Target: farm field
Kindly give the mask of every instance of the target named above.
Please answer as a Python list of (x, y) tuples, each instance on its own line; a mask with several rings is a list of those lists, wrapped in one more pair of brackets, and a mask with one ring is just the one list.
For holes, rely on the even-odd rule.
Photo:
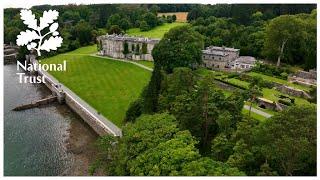
[(63, 84), (65, 85), (107, 118), (120, 127), (122, 126), (122, 121), (125, 116), (125, 113), (130, 103), (136, 99), (140, 94), (142, 90), (147, 84), (151, 76), (151, 72), (143, 69), (133, 64), (110, 60), (105, 58), (93, 57), (89, 55), (96, 51), (96, 45), (80, 48), (71, 52), (44, 59), (40, 62), (49, 64), (54, 63), (60, 63), (65, 59), (67, 62), (67, 72), (62, 72), (56, 71), (50, 73)]
[(188, 12), (171, 12), (167, 13), (158, 13), (158, 17), (164, 16), (163, 15), (167, 17), (168, 16), (176, 15), (177, 19), (176, 18), (176, 22), (187, 22), (187, 18)]
[(127, 31), (126, 33), (131, 36), (140, 36), (152, 38), (162, 38), (164, 34), (170, 30), (170, 29), (178, 26), (182, 26), (187, 24), (188, 23), (175, 22), (173, 23), (166, 23), (160, 26), (158, 26), (148, 31), (141, 32), (139, 28), (132, 28), (128, 30)]

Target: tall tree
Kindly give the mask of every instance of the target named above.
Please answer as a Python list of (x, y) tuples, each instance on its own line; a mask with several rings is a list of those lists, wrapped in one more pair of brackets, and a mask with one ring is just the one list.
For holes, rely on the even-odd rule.
[(171, 73), (175, 67), (185, 67), (194, 68), (202, 62), (202, 54), (201, 50), (203, 49), (203, 39), (201, 35), (193, 30), (187, 26), (177, 27), (173, 28), (167, 33), (164, 36), (160, 41), (154, 48), (152, 52), (155, 64), (155, 68), (160, 68), (164, 70), (168, 73)]
[(303, 40), (304, 29), (303, 26), (303, 20), (299, 19), (292, 15), (283, 15), (276, 18), (272, 19), (266, 28), (266, 37), (264, 50), (267, 55), (269, 55), (269, 57), (273, 57), (277, 56), (277, 66), (279, 67), (285, 51), (290, 47), (289, 45), (294, 43), (295, 41), (299, 41)]

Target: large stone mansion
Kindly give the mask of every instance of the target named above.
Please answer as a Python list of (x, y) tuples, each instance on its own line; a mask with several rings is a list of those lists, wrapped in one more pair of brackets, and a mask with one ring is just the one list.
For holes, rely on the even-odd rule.
[(161, 40), (159, 39), (153, 39), (141, 37), (137, 37), (122, 35), (116, 35), (114, 34), (110, 35), (106, 34), (108, 35), (101, 36), (97, 38), (98, 41), (100, 45), (100, 55), (113, 57), (114, 58), (122, 59), (139, 60), (146, 60), (153, 61), (153, 58), (151, 54), (152, 50), (153, 49), (155, 44), (156, 44)]
[[(104, 56), (108, 56), (114, 58), (122, 59), (139, 60), (145, 60), (154, 61), (151, 53), (154, 47), (161, 39), (155, 39), (142, 37), (138, 37), (123, 35), (116, 35), (114, 34), (110, 35), (106, 34), (108, 35), (101, 36), (97, 38), (99, 46), (99, 54)], [(202, 49), (203, 66), (212, 69), (249, 69), (253, 67), (256, 63), (256, 59), (252, 57), (248, 56), (239, 56), (240, 50), (241, 49), (237, 49), (225, 47), (210, 46), (203, 50)]]

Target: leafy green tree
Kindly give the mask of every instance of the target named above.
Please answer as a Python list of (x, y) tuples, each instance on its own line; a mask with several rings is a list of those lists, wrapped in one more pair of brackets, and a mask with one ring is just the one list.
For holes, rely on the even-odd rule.
[(108, 161), (106, 165), (108, 173), (112, 175), (130, 175), (129, 162), (135, 161), (136, 158), (145, 152), (147, 152), (157, 147), (161, 143), (165, 142), (171, 139), (179, 130), (177, 126), (175, 118), (167, 113), (162, 114), (148, 115), (143, 115), (137, 119), (134, 123), (128, 123), (123, 129), (123, 137), (115, 142), (111, 142), (111, 144), (116, 144), (113, 148), (115, 152), (107, 155), (112, 158), (111, 162)]
[(289, 47), (290, 49), (290, 44), (292, 44), (296, 41), (301, 41), (302, 37), (303, 33), (303, 20), (299, 19), (292, 15), (283, 15), (276, 18), (272, 19), (266, 28), (266, 36), (265, 45), (264, 49), (266, 54), (270, 57), (274, 56), (273, 57), (277, 56), (277, 64), (278, 68), (280, 66), (281, 58), (283, 58), (285, 52)]
[(165, 18), (167, 19), (167, 23), (172, 23), (173, 21), (172, 16), (169, 15)]
[(117, 25), (112, 25), (108, 31), (108, 34), (121, 34), (122, 33), (122, 29)]
[(214, 160), (225, 162), (229, 157), (229, 156), (233, 154), (233, 150), (234, 144), (226, 134), (222, 133), (221, 133), (215, 137), (212, 141), (211, 151), (211, 155)]
[(191, 135), (189, 131), (181, 131), (176, 133), (173, 138), (165, 142), (159, 143), (155, 148), (148, 150), (141, 154), (137, 156), (137, 158), (129, 162), (128, 163), (131, 175), (140, 175), (138, 176), (145, 175), (159, 176), (170, 175), (180, 175), (180, 171), (184, 165), (189, 162), (197, 160), (201, 156), (195, 146), (197, 142)]
[(15, 42), (17, 38), (17, 34), (18, 36), (21, 30), (19, 28), (15, 27), (6, 27), (5, 25), (4, 30), (4, 34), (5, 34), (4, 38), (4, 42), (9, 44), (11, 41), (11, 43), (15, 43)]
[(152, 55), (154, 59), (155, 64), (155, 68), (160, 68), (164, 70), (168, 73), (171, 73), (175, 67), (188, 67), (193, 68), (198, 65), (202, 63), (202, 54), (201, 50), (203, 49), (203, 39), (201, 35), (193, 30), (187, 26), (182, 26), (173, 28), (167, 33), (163, 37), (158, 44), (156, 44), (152, 52)]
[(158, 111), (159, 107), (158, 100), (159, 102), (159, 95), (161, 87), (161, 83), (164, 75), (163, 76), (163, 72), (159, 69), (156, 68), (152, 73), (151, 79), (149, 83), (142, 93), (143, 101), (143, 113), (151, 114)]
[(182, 175), (187, 176), (245, 176), (245, 173), (244, 173), (240, 171), (236, 168), (231, 167), (228, 165), (224, 163), (210, 159), (210, 158), (205, 157), (199, 159), (195, 161), (193, 161), (185, 165), (184, 166), (182, 170)]
[(196, 80), (197, 79), (195, 74), (194, 73), (191, 69), (187, 68), (179, 67), (181, 68), (176, 68), (174, 69), (172, 74), (166, 75), (163, 79), (162, 83), (162, 88), (159, 100), (160, 107), (159, 108), (160, 111), (168, 111), (166, 110), (172, 111), (173, 106), (176, 106), (175, 101), (176, 103), (176, 98), (180, 98), (180, 95), (188, 94), (193, 92), (195, 90)]
[(254, 102), (258, 97), (264, 95), (262, 94), (261, 85), (261, 81), (263, 81), (259, 78), (253, 78), (253, 81), (249, 84), (249, 88), (246, 93), (247, 93), (247, 94), (249, 98), (250, 105), (249, 112), (249, 116), (250, 118), (252, 107), (252, 106)]
[(156, 15), (150, 12), (149, 12), (145, 14), (144, 13), (143, 19), (151, 29), (157, 26), (157, 21), (158, 19)]
[(152, 5), (150, 8), (150, 12), (151, 12), (156, 15), (157, 15), (158, 11), (160, 10), (159, 6), (155, 5)]
[(146, 31), (150, 30), (150, 26), (148, 25), (146, 21), (140, 21), (140, 27), (139, 25), (140, 31)]
[(80, 45), (86, 45), (90, 44), (91, 41), (92, 43), (92, 33), (91, 33), (93, 29), (92, 28), (88, 22), (82, 20), (76, 24), (73, 29), (74, 35), (75, 36), (76, 36), (79, 41)]
[(117, 13), (112, 15), (108, 18), (107, 27), (108, 28), (110, 28), (114, 25), (116, 25), (120, 27), (121, 23), (121, 16)]
[(124, 30), (125, 33), (130, 27), (130, 23), (128, 19), (126, 18), (122, 18), (120, 22), (120, 28)]
[(274, 116), (262, 123), (257, 135), (258, 141), (261, 144), (262, 152), (266, 158), (272, 169), (276, 169), (280, 175), (316, 175), (316, 154), (317, 150), (316, 125), (317, 120), (316, 115), (316, 107), (312, 105), (308, 106), (304, 105), (305, 106), (293, 106)]
[(172, 20), (174, 23), (177, 19), (176, 15), (174, 13), (172, 16)]

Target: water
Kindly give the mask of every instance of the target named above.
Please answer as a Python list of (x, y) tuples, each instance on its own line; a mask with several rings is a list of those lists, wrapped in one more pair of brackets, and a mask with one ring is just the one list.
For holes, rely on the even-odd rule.
[(56, 103), (37, 108), (21, 111), (12, 111), (12, 109), (18, 105), (28, 103), (34, 100), (40, 99), (50, 95), (51, 92), (42, 84), (19, 84), (16, 65), (4, 65), (4, 176), (21, 175), (32, 175), (36, 176), (51, 175), (87, 175), (88, 164), (94, 159), (95, 149), (93, 144), (97, 136), (84, 122), (65, 105), (60, 105)]

